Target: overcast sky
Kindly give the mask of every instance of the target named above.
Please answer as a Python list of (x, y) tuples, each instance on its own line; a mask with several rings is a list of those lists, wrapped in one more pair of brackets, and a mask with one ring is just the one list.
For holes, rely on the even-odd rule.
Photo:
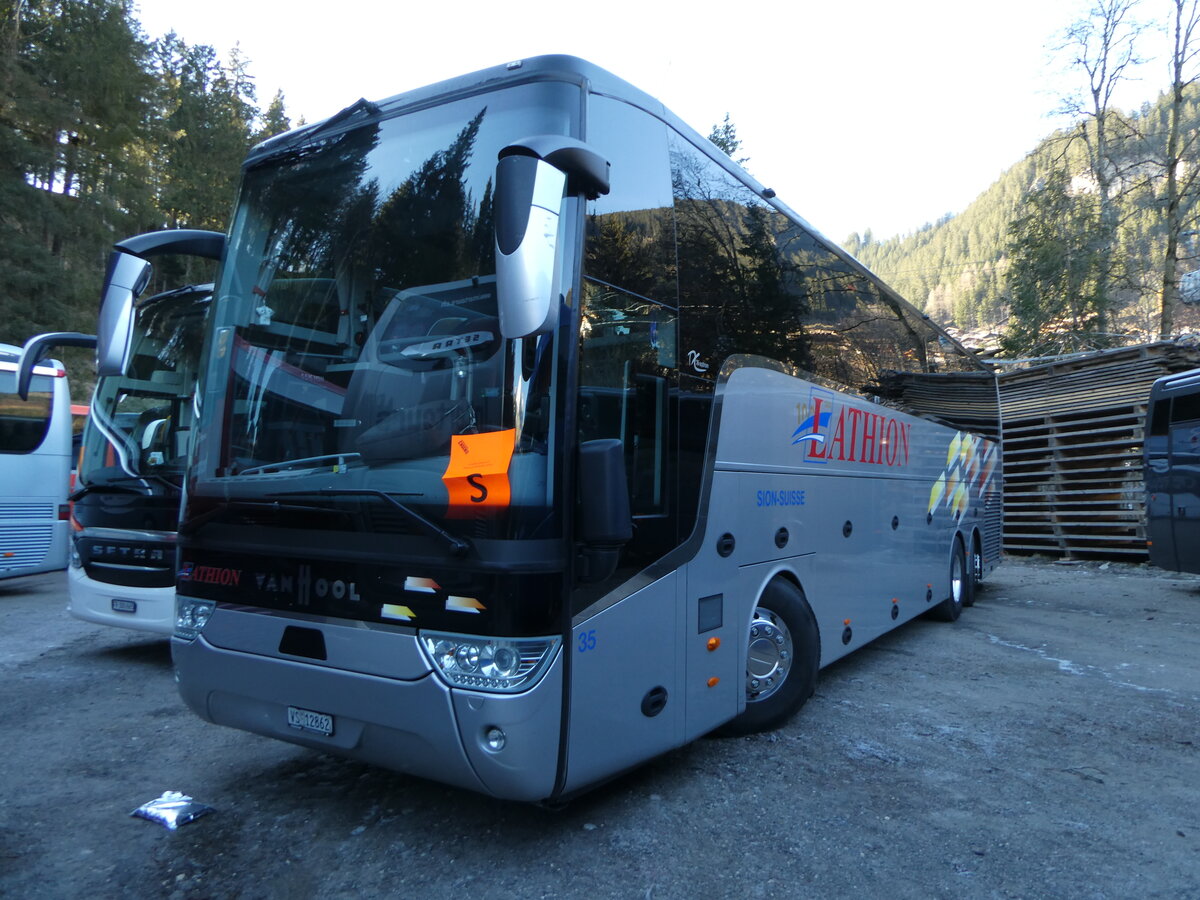
[[(174, 29), (185, 42), (212, 44), (224, 58), (236, 43), (250, 62), (262, 107), (282, 88), (291, 118), (322, 119), (361, 97), (374, 100), (491, 65), (543, 53), (566, 53), (586, 58), (654, 95), (703, 135), (730, 113), (753, 174), (808, 221), (836, 241), (870, 228), (877, 238), (913, 230), (947, 212), (959, 212), (1060, 122), (1048, 116), (1068, 82), (1049, 54), (1059, 33), (1082, 12), (1083, 0), (907, 0), (866, 0), (837, 4), (807, 0), (746, 0), (725, 4), (612, 0), (591, 3), (499, 2), (385, 2), (378, 0), (259, 2), (245, 0), (138, 0), (139, 19), (152, 39)], [(1158, 95), (1166, 68), (1155, 64), (1124, 97), (1129, 107)], [(1165, 16), (1166, 0), (1145, 0), (1145, 8)]]

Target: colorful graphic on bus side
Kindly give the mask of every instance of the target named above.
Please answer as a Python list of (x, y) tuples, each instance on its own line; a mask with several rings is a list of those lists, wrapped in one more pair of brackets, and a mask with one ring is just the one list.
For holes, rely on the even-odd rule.
[(976, 485), (980, 499), (986, 498), (994, 489), (994, 476), (999, 457), (997, 445), (976, 435), (958, 432), (948, 445), (945, 468), (931, 488), (927, 512), (930, 516), (941, 506), (945, 505), (956, 518), (966, 513), (970, 503), (970, 486)]

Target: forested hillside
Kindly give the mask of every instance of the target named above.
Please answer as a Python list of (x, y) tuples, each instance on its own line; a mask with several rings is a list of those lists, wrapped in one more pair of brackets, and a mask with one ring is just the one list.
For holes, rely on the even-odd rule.
[[(1200, 286), (1193, 280), (1198, 264), (1196, 172), (1200, 171), (1200, 88), (1194, 83), (1182, 84), (1178, 104), (1170, 91), (1135, 112), (1105, 111), (1105, 158), (1096, 160), (1098, 123), (1094, 116), (1081, 118), (1075, 127), (1049, 135), (960, 214), (945, 217), (910, 234), (879, 241), (867, 235), (852, 234), (843, 245), (931, 317), (968, 335), (968, 344), (994, 347), (1003, 340), (1007, 356), (1129, 344), (1194, 331), (1200, 326)], [(1172, 279), (1178, 294), (1168, 298), (1170, 319), (1163, 329), (1164, 278)], [(1166, 273), (1169, 254), (1176, 258), (1172, 273)]]
[[(222, 61), (211, 46), (189, 44), (173, 33), (153, 39), (141, 32), (128, 0), (9, 0), (0, 3), (0, 248), (0, 341), (19, 344), (32, 334), (50, 330), (94, 331), (98, 288), (112, 242), (138, 233), (170, 226), (225, 230), (242, 159), (256, 141), (289, 128), (281, 92), (262, 110), (246, 62), (236, 54)], [(196, 265), (186, 272), (158, 264), (154, 288), (211, 279), (211, 273)], [(82, 384), (72, 390), (80, 400)]]

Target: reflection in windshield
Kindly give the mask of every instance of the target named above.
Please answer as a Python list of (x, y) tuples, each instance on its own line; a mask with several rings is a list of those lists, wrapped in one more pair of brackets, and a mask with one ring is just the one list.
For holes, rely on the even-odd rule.
[(880, 383), (894, 372), (925, 373), (978, 370), (978, 363), (863, 270), (853, 266), (810, 230), (774, 209), (724, 170), (675, 137), (671, 154), (680, 290), (690, 314), (685, 321), (688, 345), (712, 349), (713, 359), (723, 359), (733, 348), (779, 360), (872, 396), (886, 393)]
[[(570, 124), (560, 102), (547, 103), (544, 93), (564, 91), (563, 85), (530, 85), (382, 121), (373, 108), (361, 107), (348, 114), (349, 130), (317, 133), (310, 144), (249, 168), (217, 291), (218, 301), (202, 414), (208, 418), (198, 446), (199, 470), (242, 497), (297, 491), (339, 506), (385, 495), (431, 519), (467, 519), (458, 503), (490, 519), (493, 533), (504, 514), (524, 507), (539, 522), (547, 508), (555, 338), (505, 341), (499, 332), (494, 258), (493, 177), (497, 152), (515, 137), (530, 133), (568, 133)], [(491, 468), (474, 492), (457, 483), (450, 451), (478, 458), (500, 446)], [(460, 475), (484, 477), (478, 466)]]

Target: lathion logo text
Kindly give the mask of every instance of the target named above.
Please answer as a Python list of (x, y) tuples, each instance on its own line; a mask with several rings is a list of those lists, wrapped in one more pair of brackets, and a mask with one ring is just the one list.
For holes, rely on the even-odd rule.
[(804, 446), (803, 460), (813, 462), (853, 462), (892, 467), (907, 466), (909, 461), (911, 424), (892, 416), (841, 404), (814, 392), (811, 404), (811, 414), (801, 422), (792, 435), (792, 444)]

